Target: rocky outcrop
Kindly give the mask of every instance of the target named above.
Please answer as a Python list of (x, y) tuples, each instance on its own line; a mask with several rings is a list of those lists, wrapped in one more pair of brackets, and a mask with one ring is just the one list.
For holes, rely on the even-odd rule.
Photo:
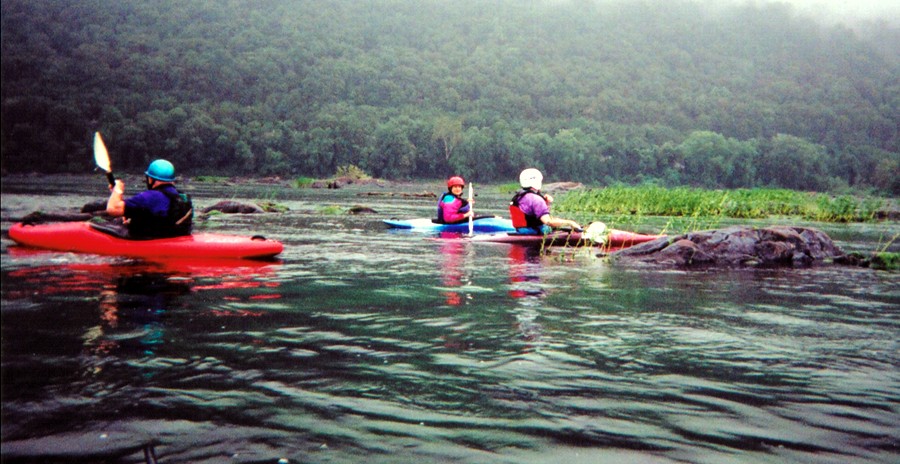
[(841, 258), (844, 254), (825, 233), (813, 228), (780, 226), (762, 228), (740, 227), (694, 232), (678, 236), (662, 238), (610, 254), (617, 263), (636, 262), (672, 266), (727, 265), (773, 266), (810, 265), (821, 262), (828, 262)]

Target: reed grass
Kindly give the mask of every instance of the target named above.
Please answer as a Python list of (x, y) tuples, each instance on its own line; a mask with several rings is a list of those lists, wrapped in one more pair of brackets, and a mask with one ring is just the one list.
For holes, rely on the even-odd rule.
[(681, 187), (672, 189), (655, 186), (614, 186), (605, 188), (570, 191), (557, 200), (554, 207), (556, 211), (564, 214), (630, 216), (667, 216), (699, 219), (721, 217), (756, 219), (774, 216), (798, 216), (808, 220), (823, 222), (864, 222), (876, 220), (877, 212), (889, 204), (887, 199), (846, 195), (834, 196), (822, 193), (801, 192), (783, 189), (759, 189), (707, 190)]
[(513, 182), (497, 185), (497, 189), (500, 193), (507, 194), (511, 194), (517, 192), (521, 188), (518, 182)]

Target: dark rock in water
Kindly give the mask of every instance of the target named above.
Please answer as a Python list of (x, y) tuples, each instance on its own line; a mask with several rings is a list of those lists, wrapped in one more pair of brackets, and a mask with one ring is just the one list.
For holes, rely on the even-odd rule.
[(674, 237), (667, 237), (635, 246), (612, 254), (614, 260), (621, 263), (636, 262), (675, 266), (708, 265), (809, 265), (839, 258), (845, 255), (825, 233), (813, 228), (781, 226), (763, 228), (737, 227), (715, 230), (694, 232)]
[(81, 213), (106, 213), (108, 199), (99, 199), (86, 204), (81, 208)]
[(378, 214), (378, 212), (372, 208), (360, 206), (353, 206), (348, 211), (349, 214)]
[(221, 201), (202, 210), (203, 213), (208, 213), (212, 211), (217, 211), (228, 214), (257, 214), (266, 212), (262, 208), (257, 205), (243, 203), (232, 201)]
[(23, 217), (20, 222), (27, 224), (38, 224), (54, 222), (69, 222), (86, 221), (91, 219), (93, 215), (88, 213), (48, 212), (35, 211)]

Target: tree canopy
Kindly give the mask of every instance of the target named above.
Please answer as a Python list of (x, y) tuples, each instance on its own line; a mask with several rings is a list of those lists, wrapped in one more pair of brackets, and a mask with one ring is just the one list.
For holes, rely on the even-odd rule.
[(457, 173), (479, 181), (513, 181), (523, 167), (539, 167), (548, 178), (596, 183), (645, 182), (712, 187), (776, 186), (803, 189), (827, 189), (853, 186), (900, 194), (900, 40), (896, 25), (881, 23), (863, 36), (844, 26), (825, 26), (779, 3), (708, 7), (703, 1), (528, 0), (257, 0), (185, 1), (97, 0), (3, 0), (2, 5), (2, 169), (7, 171), (76, 172), (91, 169), (90, 142), (93, 131), (103, 132), (117, 170), (138, 170), (159, 156), (173, 161), (182, 173), (238, 175), (327, 176), (350, 164), (383, 178), (435, 178)]

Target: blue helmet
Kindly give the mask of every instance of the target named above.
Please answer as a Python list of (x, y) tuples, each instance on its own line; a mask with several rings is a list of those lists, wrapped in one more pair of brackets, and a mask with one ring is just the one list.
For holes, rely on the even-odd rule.
[(171, 162), (164, 159), (158, 159), (150, 163), (150, 164), (145, 173), (146, 176), (164, 182), (173, 182), (175, 179), (175, 169)]

